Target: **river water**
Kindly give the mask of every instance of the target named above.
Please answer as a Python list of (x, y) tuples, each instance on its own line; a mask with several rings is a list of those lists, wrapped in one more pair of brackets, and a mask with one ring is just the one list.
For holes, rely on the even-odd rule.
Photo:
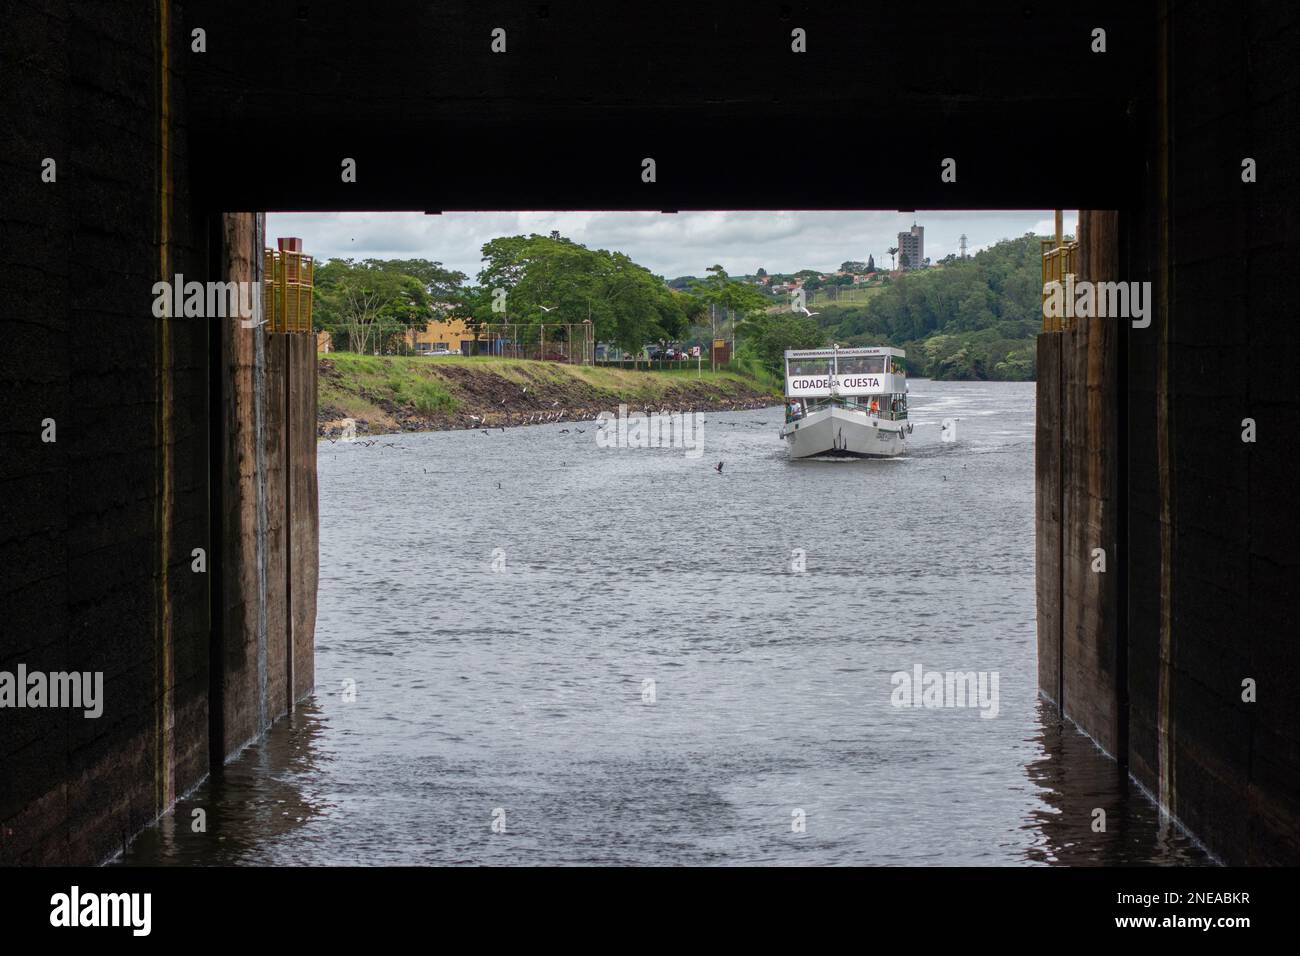
[[(910, 454), (899, 460), (789, 462), (778, 438), (781, 409), (704, 414), (702, 458), (677, 449), (600, 448), (591, 423), (404, 435), (320, 447), (321, 561), (315, 695), (131, 845), (122, 862), (225, 864), (1158, 864), (1210, 862), (1085, 737), (1060, 723), (1035, 693), (1033, 383), (945, 383), (912, 381)], [(930, 706), (895, 687), (916, 669), (981, 674), (986, 695), (962, 706)], [(192, 832), (192, 810), (207, 813), (207, 832)], [(942, 420), (955, 419), (955, 441), (940, 440)]]

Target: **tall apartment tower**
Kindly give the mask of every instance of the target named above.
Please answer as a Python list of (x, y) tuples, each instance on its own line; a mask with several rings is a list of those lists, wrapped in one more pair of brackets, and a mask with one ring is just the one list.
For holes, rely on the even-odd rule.
[(914, 223), (909, 232), (898, 232), (898, 260), (900, 269), (917, 269), (922, 268), (924, 260), (924, 227), (919, 226)]

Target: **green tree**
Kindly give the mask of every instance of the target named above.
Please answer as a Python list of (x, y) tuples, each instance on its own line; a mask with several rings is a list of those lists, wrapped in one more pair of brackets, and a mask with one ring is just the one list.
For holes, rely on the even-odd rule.
[[(500, 237), (482, 246), (484, 265), (477, 277), (478, 285), (464, 293), (465, 309), (475, 322), (510, 322), (519, 325), (521, 337), (534, 338), (540, 324), (557, 325), (593, 322), (595, 338), (636, 353), (647, 343), (674, 337), (685, 329), (690, 316), (698, 310), (690, 294), (670, 289), (661, 277), (640, 266), (623, 253), (591, 249), (553, 232), (549, 237), (539, 235)], [(505, 312), (492, 311), (494, 301), (505, 302)], [(505, 293), (504, 299), (495, 295), (497, 289)], [(562, 337), (567, 331), (557, 329), (555, 334)]]
[(783, 376), (784, 352), (789, 349), (817, 348), (825, 344), (825, 332), (815, 319), (792, 313), (762, 313), (749, 319), (746, 324), (746, 334), (742, 344), (738, 349), (742, 356), (753, 356), (765, 370), (774, 375)]
[(402, 272), (383, 260), (366, 260), (360, 263), (350, 259), (331, 259), (316, 269), (314, 280), (314, 323), (317, 327), (347, 338), (349, 350), (360, 353), (394, 347), (401, 349), (406, 330), (426, 323), (432, 314), (432, 302), (424, 280)]
[(692, 288), (692, 293), (705, 303), (706, 308), (711, 305), (720, 310), (731, 311), (743, 317), (766, 310), (770, 304), (768, 297), (752, 285), (732, 279), (721, 265), (714, 264), (707, 269), (709, 276)]

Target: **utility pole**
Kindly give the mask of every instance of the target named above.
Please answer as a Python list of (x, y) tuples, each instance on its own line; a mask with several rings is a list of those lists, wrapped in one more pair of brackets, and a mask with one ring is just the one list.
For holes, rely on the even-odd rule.
[(710, 341), (711, 371), (716, 372), (716, 352), (715, 348), (717, 337), (716, 303), (710, 303), (712, 336)]

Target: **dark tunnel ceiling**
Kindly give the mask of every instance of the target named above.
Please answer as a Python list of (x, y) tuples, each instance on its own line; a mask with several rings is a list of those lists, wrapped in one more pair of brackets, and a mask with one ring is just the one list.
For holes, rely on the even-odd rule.
[[(601, 17), (577, 4), (481, 4), (385, 3), (382, 17), (345, 4), (277, 2), (242, 10), (205, 0), (186, 5), (182, 29), (205, 28), (207, 53), (183, 52), (182, 83), (199, 202), (216, 208), (323, 209), (605, 208), (992, 208), (1122, 206), (1143, 163), (1156, 29), (1143, 4), (1100, 4), (1078, 13), (1035, 3), (978, 4), (948, 12), (931, 6), (800, 5), (737, 5), (729, 17), (684, 4), (621, 5)], [(338, 172), (344, 155), (358, 160), (357, 183), (342, 185)], [(958, 159), (958, 183), (939, 183), (939, 161)], [(656, 159), (658, 182), (640, 183), (640, 160)], [(790, 52), (790, 31), (807, 30), (808, 53)], [(1091, 30), (1107, 29), (1107, 53), (1090, 52)], [(490, 52), (491, 30), (506, 29), (507, 53)]]

